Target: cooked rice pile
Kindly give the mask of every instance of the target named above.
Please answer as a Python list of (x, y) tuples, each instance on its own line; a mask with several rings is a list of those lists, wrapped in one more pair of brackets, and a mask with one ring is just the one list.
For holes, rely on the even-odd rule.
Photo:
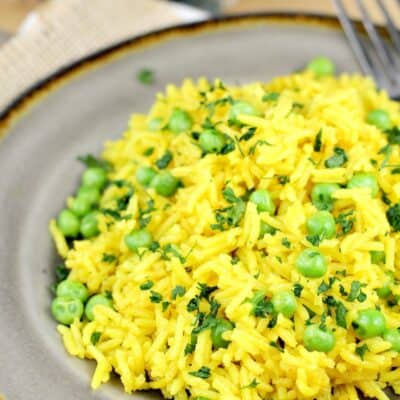
[[(84, 319), (58, 328), (68, 352), (76, 357), (94, 359), (97, 363), (91, 386), (95, 388), (108, 381), (113, 371), (119, 375), (126, 392), (159, 388), (167, 399), (358, 399), (357, 391), (376, 399), (389, 399), (382, 390), (389, 385), (400, 394), (400, 357), (382, 337), (359, 340), (352, 325), (359, 310), (379, 307), (386, 318), (386, 327), (400, 328), (398, 298), (400, 286), (393, 282), (390, 299), (380, 299), (375, 291), (386, 282), (389, 270), (400, 280), (399, 238), (389, 223), (386, 214), (389, 204), (400, 203), (400, 180), (392, 166), (400, 162), (399, 146), (393, 144), (387, 151), (388, 135), (365, 121), (371, 109), (383, 109), (389, 113), (393, 126), (400, 126), (399, 104), (390, 100), (385, 92), (378, 91), (371, 80), (356, 76), (317, 79), (307, 72), (274, 79), (271, 83), (253, 83), (242, 86), (229, 86), (216, 82), (185, 80), (180, 88), (169, 84), (165, 94), (160, 94), (148, 115), (132, 115), (128, 129), (120, 140), (106, 143), (103, 158), (113, 166), (108, 180), (131, 182), (135, 191), (119, 218), (108, 213), (100, 216), (100, 233), (97, 237), (68, 244), (53, 222), (52, 231), (58, 249), (70, 271), (69, 278), (86, 284), (91, 294), (111, 291), (114, 308), (95, 306), (95, 318), (91, 323)], [(313, 245), (306, 238), (305, 220), (317, 211), (310, 198), (312, 186), (321, 182), (339, 183), (342, 188), (336, 191), (332, 215), (350, 220), (350, 231), (343, 233), (338, 222), (338, 237), (322, 240), (318, 247), (328, 260), (328, 272), (321, 278), (305, 278), (294, 265), (299, 252)], [(140, 166), (153, 166), (169, 149), (174, 156), (166, 168), (183, 183), (172, 197), (163, 197), (137, 183), (135, 173)], [(297, 308), (293, 318), (268, 314), (256, 316), (252, 307), (255, 294), (263, 290), (266, 303), (276, 292), (296, 291)], [(303, 341), (304, 328), (310, 323), (323, 324), (334, 333), (336, 344), (329, 353), (306, 350)], [(204, 131), (204, 124), (215, 127), (233, 140), (232, 148), (224, 154), (202, 154), (196, 133)], [(225, 348), (214, 349), (208, 324), (193, 332), (209, 316), (230, 320), (234, 327), (222, 336), (230, 344)], [(124, 237), (140, 225), (144, 224), (160, 247), (133, 252), (125, 245)], [(372, 172), (377, 178), (381, 191), (374, 199), (366, 189), (347, 189), (346, 184), (356, 171)], [(238, 222), (218, 224), (217, 215), (232, 206), (226, 193), (228, 187), (241, 200), (245, 208)], [(257, 211), (256, 205), (248, 200), (249, 193), (256, 189), (268, 189), (277, 207), (275, 215)], [(190, 131), (176, 134), (165, 128), (175, 108), (186, 110), (194, 121)], [(243, 124), (230, 124), (228, 117), (232, 102), (239, 99), (248, 102), (259, 111), (259, 116), (241, 115), (237, 119)], [(102, 197), (100, 209), (116, 209), (117, 199), (126, 194), (126, 186), (109, 184)], [(340, 147), (349, 159), (340, 167), (327, 169), (323, 163)], [(329, 306), (329, 298), (345, 306), (345, 328), (337, 324), (337, 308)], [(385, 251), (385, 265), (372, 264), (370, 251)], [(349, 293), (355, 280), (361, 284), (363, 296), (349, 301)], [(260, 220), (276, 229), (276, 233), (260, 236)], [(160, 130), (152, 131), (147, 128), (149, 121), (156, 117), (163, 120)], [(98, 343), (92, 344), (93, 332), (99, 332)]]

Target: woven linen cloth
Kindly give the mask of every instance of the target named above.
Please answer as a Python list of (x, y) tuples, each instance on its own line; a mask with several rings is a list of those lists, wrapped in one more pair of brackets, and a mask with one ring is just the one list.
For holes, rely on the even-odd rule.
[(37, 11), (30, 14), (21, 27), (20, 32), (0, 47), (0, 112), (10, 105), (20, 95), (39, 81), (47, 77), (64, 66), (106, 47), (128, 38), (157, 29), (184, 22), (188, 22), (205, 18), (207, 14), (196, 9), (158, 0), (51, 0)]

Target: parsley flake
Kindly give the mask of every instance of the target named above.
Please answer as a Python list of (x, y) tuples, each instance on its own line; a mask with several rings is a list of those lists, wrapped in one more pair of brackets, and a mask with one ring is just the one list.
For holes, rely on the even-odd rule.
[(367, 344), (363, 344), (363, 345), (356, 347), (355, 352), (363, 361), (364, 359), (365, 354), (369, 349), (367, 345)]
[(171, 294), (171, 298), (174, 300), (176, 300), (177, 297), (183, 297), (186, 292), (186, 290), (183, 286), (177, 285), (173, 290), (172, 288)]
[(96, 331), (91, 334), (90, 340), (93, 346), (94, 346), (98, 343), (102, 333), (97, 331)]
[(313, 148), (315, 152), (319, 152), (321, 151), (322, 143), (322, 129), (320, 129), (316, 136)]
[(348, 160), (347, 154), (346, 153), (343, 149), (339, 147), (335, 147), (334, 150), (334, 155), (329, 158), (325, 161), (325, 167), (328, 168), (337, 168), (345, 164)]
[(151, 69), (147, 68), (142, 68), (144, 69), (139, 70), (137, 74), (137, 80), (141, 83), (146, 85), (150, 85), (154, 83), (154, 73)]
[(113, 254), (105, 253), (103, 253), (102, 260), (100, 261), (108, 263), (114, 263), (112, 262), (116, 261), (117, 257)]
[(159, 303), (161, 302), (163, 298), (161, 294), (155, 291), (151, 290), (150, 293), (151, 294), (149, 298), (152, 303)]
[(210, 368), (203, 366), (197, 371), (189, 372), (190, 375), (203, 379), (206, 379), (210, 377), (210, 372), (211, 374)]
[(302, 292), (304, 288), (300, 283), (295, 283), (293, 286), (293, 292), (296, 297), (300, 297)]
[(150, 280), (148, 280), (139, 286), (140, 290), (147, 290), (151, 289), (154, 285), (154, 282)]
[(161, 158), (157, 160), (155, 164), (159, 169), (163, 169), (167, 168), (169, 164), (172, 160), (173, 159), (173, 155), (170, 150), (166, 150), (166, 151), (162, 156)]

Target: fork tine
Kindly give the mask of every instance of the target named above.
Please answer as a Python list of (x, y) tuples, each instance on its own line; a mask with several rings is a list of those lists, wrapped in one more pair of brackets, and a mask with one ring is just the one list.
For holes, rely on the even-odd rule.
[(362, 15), (362, 20), (365, 28), (371, 40), (381, 62), (382, 63), (389, 78), (392, 82), (396, 82), (398, 79), (396, 72), (394, 68), (395, 62), (390, 53), (387, 49), (383, 41), (379, 35), (374, 25), (371, 20), (370, 16), (367, 10), (364, 6), (361, 0), (356, 0), (357, 4)]
[(342, 0), (334, 0), (335, 6), (337, 10), (339, 19), (345, 32), (347, 36), (351, 46), (362, 69), (365, 74), (371, 76), (375, 76), (376, 78), (381, 75), (375, 68), (373, 63), (365, 49), (351, 21), (347, 15), (346, 11), (343, 4)]
[(382, 0), (377, 0), (383, 14), (384, 14), (389, 32), (394, 45), (397, 51), (400, 53), (400, 35), (395, 25), (394, 24), (392, 19), (385, 5)]

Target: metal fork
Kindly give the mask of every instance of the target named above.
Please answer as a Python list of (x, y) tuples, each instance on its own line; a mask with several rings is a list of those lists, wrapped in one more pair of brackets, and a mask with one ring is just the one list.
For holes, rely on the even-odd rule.
[[(400, 65), (399, 61), (400, 51), (400, 34), (396, 27), (385, 3), (385, 0), (376, 0), (385, 19), (386, 23), (386, 29), (388, 33), (388, 40), (383, 38), (372, 21), (369, 13), (362, 0), (355, 0), (360, 11), (363, 25), (368, 36), (369, 40), (364, 40), (354, 26), (343, 4), (342, 0), (333, 0), (337, 10), (339, 19), (346, 35), (364, 74), (373, 76), (379, 87), (387, 90), (391, 98), (396, 100), (400, 100)], [(397, 0), (399, 6), (400, 8), (400, 0)]]

